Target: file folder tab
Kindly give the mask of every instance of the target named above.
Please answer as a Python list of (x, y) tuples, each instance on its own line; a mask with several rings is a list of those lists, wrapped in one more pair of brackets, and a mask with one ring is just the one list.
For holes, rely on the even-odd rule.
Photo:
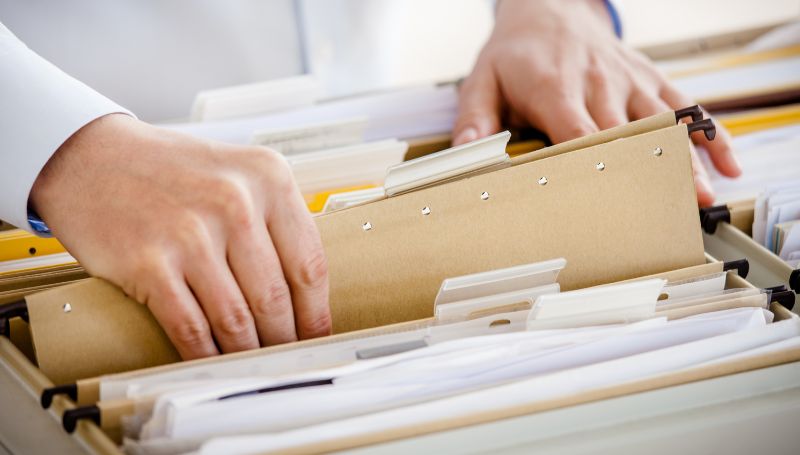
[(574, 291), (558, 294), (544, 295), (537, 298), (528, 316), (528, 329), (533, 330), (633, 322), (653, 317), (658, 299), (667, 280), (656, 278)]
[(505, 149), (511, 135), (507, 130), (500, 133), (475, 141), (392, 166), (387, 171), (384, 187), (387, 196), (392, 196), (447, 180), (486, 168), (509, 163), (510, 159)]
[(537, 287), (555, 283), (559, 273), (566, 265), (566, 260), (561, 258), (533, 263), (445, 279), (442, 284), (436, 297), (435, 307), (445, 304), (480, 297), (484, 297), (502, 293)]

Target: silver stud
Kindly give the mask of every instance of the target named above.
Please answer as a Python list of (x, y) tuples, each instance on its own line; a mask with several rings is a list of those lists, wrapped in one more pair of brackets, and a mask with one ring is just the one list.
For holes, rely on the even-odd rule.
[(548, 183), (548, 179), (544, 176), (543, 176), (538, 180), (538, 184), (542, 186), (546, 185)]
[(653, 150), (653, 154), (658, 157), (662, 156), (663, 152), (663, 151), (661, 147), (657, 147)]
[(431, 213), (431, 209), (427, 206), (426, 206), (422, 208), (421, 213), (424, 215), (428, 215)]
[(364, 224), (363, 222), (362, 228), (364, 231), (368, 231), (372, 229), (372, 226), (370, 222), (365, 222)]
[(72, 307), (70, 303), (65, 303), (62, 308), (64, 313), (69, 313), (72, 311)]
[(483, 192), (482, 192), (480, 196), (483, 201), (488, 200), (490, 195), (489, 194), (489, 193), (485, 191)]
[(596, 165), (596, 169), (599, 171), (603, 171), (605, 168), (605, 164), (602, 162), (598, 162)]

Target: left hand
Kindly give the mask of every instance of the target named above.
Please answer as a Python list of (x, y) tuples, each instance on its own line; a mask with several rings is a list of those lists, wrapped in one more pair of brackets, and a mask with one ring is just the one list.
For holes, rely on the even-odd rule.
[[(458, 118), (453, 132), (454, 146), (495, 133), (500, 129), (502, 116), (511, 124), (522, 125), (529, 124), (544, 131), (555, 144), (659, 113), (696, 104), (676, 90), (646, 57), (623, 44), (614, 34), (604, 3), (599, 0), (498, 0), (495, 29), (480, 55), (473, 71), (461, 87)], [(707, 150), (715, 167), (725, 176), (735, 177), (741, 174), (741, 168), (732, 152), (729, 134), (718, 124), (716, 140), (708, 142), (700, 132), (693, 134), (694, 142)], [(704, 206), (713, 203), (714, 195), (705, 169), (693, 149), (692, 156), (698, 202)]]

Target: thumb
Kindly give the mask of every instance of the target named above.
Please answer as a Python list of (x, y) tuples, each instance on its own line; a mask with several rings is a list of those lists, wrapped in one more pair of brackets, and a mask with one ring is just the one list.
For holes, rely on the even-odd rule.
[(501, 100), (499, 90), (496, 80), (490, 68), (482, 67), (480, 61), (472, 74), (462, 83), (459, 93), (458, 115), (453, 131), (453, 147), (496, 133), (500, 127), (500, 114)]

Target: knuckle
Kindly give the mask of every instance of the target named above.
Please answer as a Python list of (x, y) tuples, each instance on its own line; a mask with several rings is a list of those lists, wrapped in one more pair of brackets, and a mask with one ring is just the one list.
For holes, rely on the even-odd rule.
[(257, 180), (264, 188), (268, 188), (269, 193), (285, 193), (293, 190), (294, 184), (293, 172), (288, 160), (284, 155), (266, 147), (251, 147), (244, 151), (245, 158), (249, 171), (257, 176)]
[(252, 197), (246, 186), (232, 178), (222, 178), (215, 183), (215, 197), (213, 201), (215, 207), (228, 217), (239, 218), (244, 217), (249, 214), (252, 208)]
[(244, 307), (236, 305), (230, 305), (225, 308), (224, 313), (213, 323), (215, 332), (222, 338), (231, 338), (235, 339), (246, 335), (248, 331), (253, 325), (253, 318), (249, 311)]
[(274, 280), (266, 285), (264, 292), (259, 294), (251, 304), (255, 316), (259, 318), (278, 318), (282, 317), (291, 310), (291, 296), (289, 286), (282, 280)]
[(176, 344), (186, 347), (195, 347), (202, 346), (210, 340), (210, 331), (205, 321), (199, 321), (183, 320), (167, 329)]
[(145, 252), (130, 261), (131, 267), (132, 284), (131, 287), (136, 287), (134, 283), (139, 283), (152, 282), (153, 278), (164, 276), (162, 272), (166, 269), (165, 259), (163, 255), (151, 252)]
[(594, 64), (589, 66), (586, 70), (586, 78), (592, 85), (603, 87), (607, 85), (608, 75), (604, 69), (600, 65)]
[(547, 71), (539, 74), (537, 82), (542, 91), (546, 92), (551, 96), (562, 98), (569, 96), (569, 94), (566, 88), (563, 80), (556, 72)]
[(332, 319), (329, 311), (325, 311), (314, 317), (304, 321), (299, 328), (299, 334), (302, 339), (320, 337), (330, 335), (332, 327)]
[(182, 214), (176, 216), (174, 222), (175, 229), (173, 231), (177, 237), (177, 242), (185, 248), (191, 248), (206, 240), (208, 236), (206, 227), (201, 218), (197, 214), (187, 211)]
[(303, 262), (300, 266), (298, 272), (299, 285), (309, 288), (316, 288), (322, 286), (326, 281), (328, 273), (328, 267), (326, 258), (321, 248), (316, 248)]

